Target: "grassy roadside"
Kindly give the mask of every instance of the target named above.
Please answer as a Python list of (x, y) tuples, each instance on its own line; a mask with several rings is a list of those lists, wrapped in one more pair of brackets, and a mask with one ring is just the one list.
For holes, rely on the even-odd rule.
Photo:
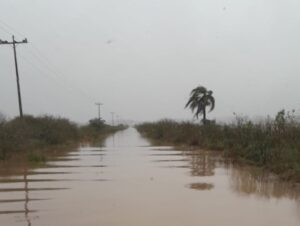
[(95, 140), (99, 141), (104, 139), (108, 135), (124, 128), (124, 126), (110, 126), (101, 121), (101, 126), (97, 125), (95, 126), (91, 121), (88, 125), (80, 126), (67, 119), (63, 118), (48, 116), (42, 116), (38, 117), (30, 116), (24, 116), (24, 119), (16, 118), (8, 121), (2, 120), (0, 123), (0, 160), (6, 160), (10, 158), (19, 159), (26, 159), (30, 162), (41, 162), (45, 161), (47, 156), (60, 151), (62, 152), (68, 149), (82, 141), (86, 142)]
[(300, 182), (300, 125), (292, 114), (282, 111), (277, 114), (276, 119), (268, 119), (263, 122), (255, 123), (245, 118), (237, 117), (234, 123), (222, 125), (211, 123), (213, 124), (200, 125), (187, 122), (177, 122), (170, 120), (164, 120), (152, 123), (144, 123), (137, 126), (138, 131), (142, 133), (145, 137), (152, 139), (156, 142), (180, 145), (196, 146), (201, 148), (222, 151), (227, 156), (266, 168), (277, 174), (284, 179)]
[(90, 120), (88, 125), (86, 125), (79, 127), (79, 136), (81, 141), (84, 142), (98, 143), (100, 142), (109, 135), (114, 133), (120, 130), (126, 129), (128, 127), (124, 125), (121, 125), (113, 126), (105, 124), (103, 121), (95, 119), (91, 119), (93, 120)]

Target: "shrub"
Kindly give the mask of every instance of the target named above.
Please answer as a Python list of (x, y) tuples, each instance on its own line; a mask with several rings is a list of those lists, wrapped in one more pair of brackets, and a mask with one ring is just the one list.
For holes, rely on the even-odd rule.
[(269, 117), (264, 121), (255, 123), (245, 117), (237, 116), (233, 123), (222, 125), (212, 123), (201, 125), (188, 122), (178, 122), (170, 120), (163, 120), (151, 123), (144, 123), (137, 126), (137, 129), (145, 136), (155, 140), (159, 140), (163, 142), (186, 145), (195, 145), (203, 148), (217, 150), (224, 150), (226, 154), (231, 156), (249, 161), (261, 166), (265, 166), (278, 173), (288, 172), (298, 178), (300, 178), (300, 125), (295, 116), (293, 111), (287, 113), (283, 110), (278, 112), (276, 116), (273, 120)]
[(0, 125), (0, 148), (1, 158), (4, 159), (11, 152), (18, 152), (28, 150), (35, 148), (42, 148), (48, 146), (59, 145), (74, 141), (78, 139), (78, 129), (76, 125), (67, 119), (61, 118), (55, 118), (51, 116), (47, 116), (35, 117), (26, 115), (22, 118), (16, 118), (5, 122)]

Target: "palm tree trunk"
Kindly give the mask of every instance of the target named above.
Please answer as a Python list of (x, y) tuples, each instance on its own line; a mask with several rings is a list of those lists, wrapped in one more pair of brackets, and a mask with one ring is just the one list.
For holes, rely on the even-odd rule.
[(203, 124), (206, 124), (206, 107), (204, 107), (203, 112)]

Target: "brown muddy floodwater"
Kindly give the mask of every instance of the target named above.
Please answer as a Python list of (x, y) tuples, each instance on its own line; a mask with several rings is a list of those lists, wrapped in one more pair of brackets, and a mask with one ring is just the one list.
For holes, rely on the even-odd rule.
[(176, 150), (171, 147), (154, 147), (139, 135), (135, 129), (129, 128), (110, 137), (105, 142), (104, 147), (82, 147), (65, 155), (55, 157), (44, 166), (39, 168), (31, 168), (12, 173), (1, 167), (0, 173), (0, 226), (7, 226), (80, 226), (154, 226), (253, 226), (300, 226), (300, 192), (296, 187), (289, 184), (278, 182), (274, 177), (255, 169), (247, 167), (238, 167), (225, 162), (218, 153), (201, 151)]

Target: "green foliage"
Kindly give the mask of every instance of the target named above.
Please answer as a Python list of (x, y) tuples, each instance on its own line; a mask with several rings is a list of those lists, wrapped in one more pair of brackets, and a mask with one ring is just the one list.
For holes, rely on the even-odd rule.
[(38, 163), (45, 162), (46, 160), (46, 158), (44, 154), (40, 151), (29, 151), (27, 154), (27, 160), (32, 163)]
[(126, 126), (122, 125), (113, 126), (105, 124), (105, 121), (101, 119), (95, 118), (90, 120), (88, 125), (81, 126), (79, 129), (79, 132), (81, 140), (90, 141), (96, 142), (95, 141), (103, 139), (104, 137), (117, 131), (120, 130), (127, 128)]
[(45, 153), (40, 151), (50, 147), (61, 146), (79, 141), (79, 139), (84, 140), (101, 139), (110, 134), (126, 127), (122, 125), (116, 126), (110, 126), (105, 124), (103, 120), (95, 119), (91, 119), (88, 125), (86, 125), (79, 127), (74, 123), (64, 118), (48, 116), (32, 117), (34, 116), (25, 115), (22, 119), (18, 117), (9, 121), (3, 120), (0, 121), (0, 159), (5, 159), (12, 154), (25, 153), (29, 161), (34, 162), (40, 162), (45, 161)]
[(1, 159), (5, 159), (7, 155), (13, 152), (23, 152), (27, 150), (37, 149), (46, 147), (50, 146), (59, 145), (78, 140), (79, 136), (77, 126), (71, 122), (67, 119), (61, 118), (55, 118), (51, 116), (44, 116), (38, 117), (28, 116), (24, 116), (24, 118), (22, 119), (18, 117), (14, 119), (0, 124), (0, 155)]
[(101, 119), (95, 118), (90, 120), (89, 121), (89, 126), (95, 128), (95, 129), (99, 129), (99, 130), (105, 127), (106, 125), (105, 126), (105, 121)]
[(295, 120), (294, 111), (290, 112), (280, 111), (277, 115), (274, 120), (269, 118), (263, 122), (255, 123), (245, 117), (236, 116), (234, 123), (224, 125), (220, 125), (213, 123), (201, 125), (185, 122), (177, 122), (170, 120), (163, 120), (158, 122), (141, 124), (137, 126), (138, 130), (147, 137), (162, 142), (176, 144), (198, 146), (202, 148), (217, 150), (224, 150), (224, 154), (237, 158), (246, 160), (260, 166), (264, 166), (275, 172), (290, 178), (300, 178), (300, 124)]

